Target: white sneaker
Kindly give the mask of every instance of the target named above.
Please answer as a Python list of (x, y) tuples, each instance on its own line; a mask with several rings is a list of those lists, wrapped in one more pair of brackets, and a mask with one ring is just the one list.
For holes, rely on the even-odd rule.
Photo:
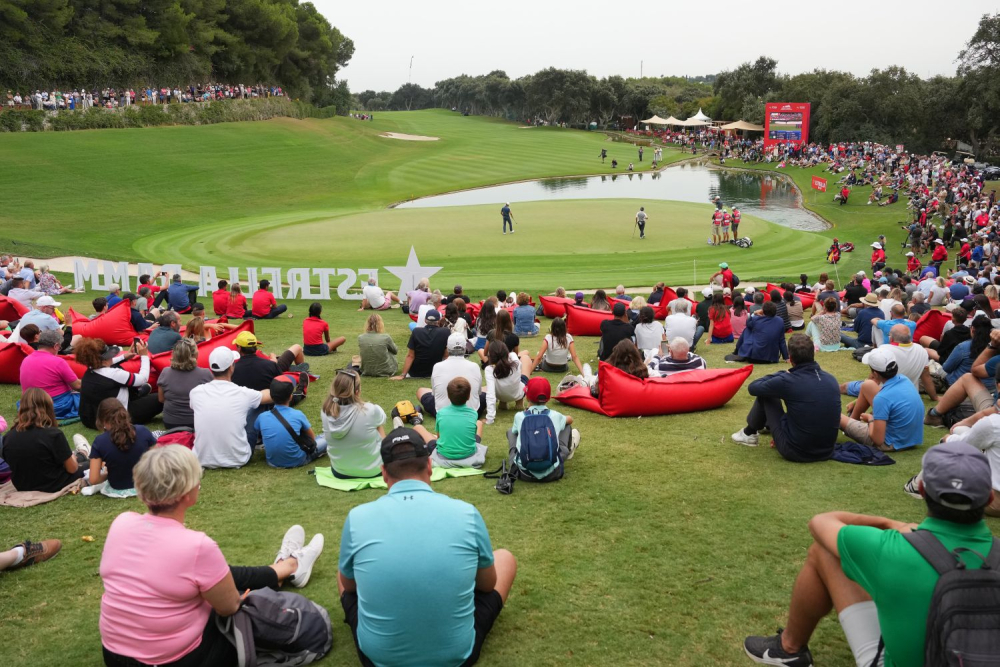
[(393, 429), (403, 428), (404, 424), (403, 420), (399, 417), (393, 417), (392, 421)]
[(281, 546), (274, 560), (275, 563), (289, 558), (302, 549), (305, 542), (305, 531), (301, 525), (296, 524), (288, 529), (282, 541)]
[(296, 571), (290, 579), (293, 585), (298, 588), (303, 588), (308, 583), (314, 564), (322, 552), (325, 544), (324, 536), (321, 534), (316, 534), (306, 547), (293, 554), (298, 559), (298, 567)]
[(582, 373), (585, 379), (593, 376), (593, 373), (590, 364), (587, 363), (583, 364)]
[(746, 435), (743, 429), (741, 429), (731, 435), (732, 440), (737, 443), (742, 445), (754, 447), (758, 446), (759, 439), (757, 434), (751, 435)]
[(75, 447), (75, 451), (80, 452), (89, 458), (91, 447), (86, 438), (81, 434), (73, 434), (73, 440)]
[(572, 459), (574, 455), (580, 444), (581, 437), (580, 432), (576, 429), (571, 429), (571, 439), (568, 456), (567, 456), (566, 460)]

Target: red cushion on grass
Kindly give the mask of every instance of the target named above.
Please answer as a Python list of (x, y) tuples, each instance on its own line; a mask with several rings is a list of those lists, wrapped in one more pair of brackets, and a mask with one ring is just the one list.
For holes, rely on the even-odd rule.
[(939, 341), (942, 335), (944, 326), (951, 320), (950, 316), (942, 311), (931, 309), (924, 313), (918, 321), (913, 338), (914, 342), (918, 342), (922, 336), (928, 336)]
[(566, 306), (575, 304), (575, 300), (571, 298), (539, 295), (538, 298), (542, 306), (544, 316), (550, 318), (565, 317), (566, 310)]
[[(667, 306), (669, 302), (665, 301), (660, 301), (660, 304), (650, 306), (654, 311), (654, 318), (660, 320), (664, 319), (667, 315)], [(610, 302), (613, 308), (614, 303), (619, 302), (623, 303), (627, 308), (631, 308), (631, 301), (629, 300), (613, 297)]]
[(563, 404), (604, 415), (609, 416), (601, 406), (599, 399), (592, 396), (590, 389), (587, 387), (575, 386), (557, 395), (556, 399)]
[[(207, 340), (197, 344), (198, 354), (197, 366), (204, 368), (209, 368), (209, 356), (216, 347), (227, 347), (235, 350), (234, 340), (242, 331), (254, 332), (254, 320), (245, 320), (235, 329), (218, 334)], [(172, 351), (167, 351), (150, 356), (151, 367), (157, 374), (170, 365)]]
[(4, 343), (0, 345), (0, 384), (19, 384), (20, 380), (20, 367), (25, 358), (35, 350), (25, 343)]
[(0, 319), (10, 321), (15, 321), (21, 319), (30, 310), (20, 302), (14, 299), (0, 295)]
[(590, 308), (573, 305), (566, 305), (566, 319), (567, 332), (574, 336), (601, 336), (600, 323), (614, 318), (612, 311), (596, 311)]
[[(72, 321), (73, 335), (80, 335), (92, 338), (99, 338), (109, 345), (130, 346), (137, 335), (131, 324), (131, 309), (128, 301), (122, 301), (92, 320), (83, 319)], [(79, 315), (71, 312), (73, 318)]]
[[(596, 399), (599, 409), (595, 409), (594, 404), (583, 401), (579, 393), (564, 392), (556, 397), (561, 402), (615, 417), (652, 416), (701, 411), (720, 407), (729, 401), (740, 389), (753, 370), (751, 365), (738, 368), (712, 369), (679, 373), (666, 378), (637, 378), (601, 361), (598, 376), (600, 398)], [(568, 394), (569, 401), (563, 401), (564, 394)]]

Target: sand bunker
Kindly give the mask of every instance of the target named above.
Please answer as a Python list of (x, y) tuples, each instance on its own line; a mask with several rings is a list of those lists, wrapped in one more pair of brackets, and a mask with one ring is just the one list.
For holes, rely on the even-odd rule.
[(401, 133), (387, 132), (380, 135), (381, 137), (400, 140), (413, 141), (436, 141), (440, 139), (436, 137), (405, 134)]

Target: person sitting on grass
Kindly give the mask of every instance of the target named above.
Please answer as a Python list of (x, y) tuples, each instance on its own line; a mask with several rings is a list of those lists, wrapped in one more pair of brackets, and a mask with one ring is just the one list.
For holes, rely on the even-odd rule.
[[(468, 467), (481, 468), (485, 462), (487, 447), (481, 444), (484, 421), (477, 419), (477, 413), (466, 405), (473, 388), (464, 377), (456, 377), (448, 383), (447, 390), (450, 404), (439, 410), (435, 420), (437, 434), (429, 432), (422, 424), (422, 417), (419, 412), (409, 416), (408, 421), (432, 449), (431, 456), (432, 464), (437, 467), (450, 468)], [(394, 413), (393, 424), (394, 428), (402, 428), (403, 420)]]
[[(408, 377), (417, 377), (424, 378), (431, 377), (434, 366), (446, 356), (449, 338), (452, 334), (445, 324), (440, 312), (432, 309), (427, 311), (424, 318), (425, 326), (416, 328), (411, 332), (407, 345), (408, 351), (399, 374), (391, 377), (390, 380), (402, 380)], [(508, 316), (506, 321), (509, 328), (510, 321)]]
[(486, 342), (483, 349), (477, 351), (481, 361), (485, 364), (487, 360), (488, 351), (492, 341), (497, 340), (504, 342), (509, 351), (519, 354), (520, 337), (513, 332), (513, 325), (510, 313), (505, 309), (500, 308), (496, 313), (495, 325), (492, 331), (488, 332)]
[[(432, 468), (431, 449), (414, 429), (396, 428), (381, 443), (382, 475), (390, 490), (379, 499), (353, 508), (344, 523), (339, 558), (338, 587), (342, 606), (362, 664), (472, 665), (477, 662), (488, 634), (506, 602), (516, 575), (516, 559), (506, 550), (492, 551), (489, 534), (476, 507), (434, 492), (430, 486)], [(429, 594), (429, 582), (433, 582), (433, 595)]]
[[(606, 363), (628, 374), (641, 379), (649, 377), (651, 371), (646, 365), (643, 355), (631, 340), (626, 339), (618, 342), (611, 354), (606, 361)], [(589, 364), (584, 364), (584, 381), (590, 386), (591, 394), (596, 398), (599, 394), (599, 388), (598, 375), (592, 374)]]
[(815, 358), (815, 350), (811, 339), (803, 334), (793, 334), (788, 341), (790, 369), (754, 380), (748, 387), (748, 393), (756, 398), (747, 418), (747, 427), (732, 434), (732, 441), (747, 446), (757, 446), (759, 441), (758, 433), (765, 428), (770, 429), (773, 445), (784, 459), (795, 462), (810, 462), (826, 460), (832, 456), (840, 422), (840, 401), (837, 381), (832, 375), (821, 369)]
[(774, 301), (768, 301), (763, 304), (760, 314), (751, 316), (748, 320), (743, 334), (737, 342), (737, 346), (735, 354), (726, 355), (726, 361), (732, 361), (759, 364), (777, 363), (780, 358), (787, 361), (789, 357), (785, 337), (785, 325), (782, 319), (777, 316), (777, 308)]
[(690, 352), (690, 346), (686, 339), (678, 336), (667, 343), (667, 354), (663, 355), (658, 352), (650, 358), (647, 364), (649, 372), (649, 377), (668, 377), (677, 373), (695, 370), (705, 370), (708, 366), (703, 358)]
[(518, 306), (513, 310), (514, 333), (520, 336), (533, 336), (538, 334), (540, 327), (539, 323), (535, 321), (535, 309), (530, 306), (530, 297), (526, 292), (522, 292), (517, 295), (517, 302)]
[(983, 519), (984, 509), (995, 498), (990, 483), (990, 465), (983, 453), (968, 444), (949, 442), (930, 448), (923, 458), (924, 475), (918, 490), (927, 505), (927, 517), (920, 525), (847, 512), (829, 512), (813, 517), (808, 526), (814, 541), (793, 586), (787, 626), (772, 636), (748, 636), (743, 643), (746, 654), (757, 663), (793, 667), (807, 667), (815, 664), (808, 643), (821, 620), (834, 608), (858, 667), (873, 665), (925, 665), (927, 621), (939, 576), (933, 565), (915, 548), (912, 538), (926, 542), (939, 542), (968, 568), (981, 568), (983, 559), (992, 555), (993, 535)]
[[(638, 317), (634, 327), (637, 347), (641, 350), (652, 350), (659, 352), (666, 339), (664, 326), (655, 320), (655, 313), (652, 307), (645, 305), (638, 310)], [(635, 297), (640, 300), (643, 297)]]
[(510, 352), (502, 342), (496, 342), (490, 346), (488, 363), (484, 371), (486, 389), (485, 394), (486, 406), (485, 421), (488, 425), (494, 423), (498, 404), (503, 405), (514, 402), (519, 411), (523, 406), (524, 386), (527, 382), (531, 371), (531, 361), (525, 352), (522, 359)]
[[(133, 425), (126, 409), (116, 398), (107, 398), (98, 406), (97, 425), (103, 431), (94, 441), (90, 449), (90, 458), (87, 478), (90, 485), (97, 485), (106, 482), (109, 489), (107, 495), (119, 497), (130, 497), (135, 495), (132, 473), (134, 467), (145, 452), (156, 446), (156, 439), (146, 427), (141, 425)], [(77, 434), (74, 438), (74, 442), (86, 442), (82, 435)]]
[(293, 383), (280, 375), (271, 382), (269, 392), (273, 405), (272, 409), (259, 414), (253, 427), (262, 435), (267, 464), (277, 468), (294, 468), (308, 464), (326, 454), (327, 444), (323, 437), (317, 437), (304, 413), (290, 406), (295, 387)]
[(209, 367), (214, 381), (194, 387), (190, 392), (190, 406), (193, 413), (195, 434), (194, 449), (202, 466), (208, 468), (240, 468), (248, 463), (253, 452), (250, 440), (251, 430), (255, 445), (257, 430), (253, 428), (260, 405), (271, 402), (269, 390), (257, 391), (232, 383), (235, 363), (240, 354), (225, 347), (217, 347), (209, 355)]
[(150, 349), (150, 354), (157, 354), (172, 350), (173, 346), (181, 339), (180, 331), (180, 318), (176, 311), (165, 311), (158, 319), (156, 328), (151, 331), (147, 340), (147, 345)]
[(231, 285), (225, 315), (228, 320), (241, 320), (246, 318), (251, 314), (247, 309), (247, 299), (243, 293), (240, 283), (236, 282)]
[(822, 302), (823, 312), (812, 316), (805, 332), (813, 341), (815, 347), (821, 352), (835, 352), (841, 349), (841, 315), (839, 311), (839, 301), (834, 297), (828, 297)]
[(528, 376), (536, 369), (546, 372), (565, 373), (569, 370), (568, 362), (571, 358), (579, 373), (583, 374), (583, 367), (577, 354), (573, 337), (567, 333), (565, 319), (557, 316), (550, 325), (550, 333), (545, 336), (538, 353), (530, 365), (522, 366)]
[(287, 531), (273, 565), (254, 567), (230, 567), (218, 545), (203, 533), (185, 527), (186, 512), (199, 501), (202, 483), (202, 470), (197, 457), (184, 446), (170, 445), (146, 451), (132, 472), (138, 497), (148, 507), (149, 513), (124, 512), (117, 516), (108, 530), (99, 569), (104, 586), (99, 625), (105, 665), (208, 665), (230, 667), (240, 664), (235, 643), (218, 628), (217, 617), (229, 617), (238, 611), (245, 591), (267, 588), (277, 589), (286, 581), (300, 588), (308, 583), (314, 564), (323, 550), (324, 538), (319, 533), (304, 547), (305, 535), (301, 526), (293, 526)]
[(708, 310), (709, 328), (708, 332), (709, 338), (708, 343), (713, 344), (732, 343), (734, 340), (730, 312), (724, 301), (724, 296), (722, 292), (716, 292), (712, 299), (712, 304)]
[(899, 375), (899, 367), (894, 354), (881, 346), (865, 355), (864, 361), (871, 369), (870, 379), (880, 386), (871, 403), (873, 412), (859, 414), (859, 419), (840, 414), (840, 427), (844, 434), (856, 442), (885, 451), (908, 449), (923, 444), (923, 405), (919, 395), (912, 382), (905, 375)]
[[(960, 376), (952, 383), (936, 405), (929, 409), (924, 419), (924, 425), (935, 427), (945, 427), (945, 418), (951, 412), (966, 402), (971, 403), (973, 414), (967, 418), (957, 421), (954, 426), (972, 426), (982, 418), (996, 413), (994, 396), (995, 378), (1000, 366), (1000, 358), (997, 354), (1000, 349), (1000, 329), (992, 329), (989, 335), (988, 343), (977, 356), (972, 364), (970, 371)], [(955, 418), (949, 418), (948, 423), (955, 422)], [(948, 360), (956, 356), (954, 352)]]
[(397, 367), (396, 355), (398, 350), (391, 336), (385, 332), (384, 322), (380, 314), (372, 313), (367, 320), (364, 333), (358, 336), (358, 343), (360, 354), (360, 370), (362, 375), (372, 377), (389, 377), (395, 374)]
[(362, 291), (363, 297), (359, 311), (367, 309), (378, 310), (385, 310), (390, 308), (393, 302), (399, 303), (399, 297), (392, 292), (384, 292), (377, 284), (375, 277), (370, 277)]
[[(925, 349), (912, 343), (909, 329), (905, 325), (897, 324), (890, 331), (889, 341), (878, 348), (888, 351), (896, 361), (901, 374), (910, 381), (918, 392), (922, 387), (933, 402), (938, 400), (936, 389), (928, 368), (929, 358)], [(855, 397), (859, 400), (848, 405), (850, 417), (859, 419), (872, 403), (873, 397), (882, 389), (872, 378), (862, 381), (854, 381), (840, 384), (840, 394)]]
[(383, 409), (376, 404), (364, 401), (361, 397), (361, 378), (354, 368), (338, 369), (321, 410), (322, 425), (334, 477), (343, 479), (379, 477), (381, 464), (380, 451), (381, 442), (385, 435), (384, 426), (386, 415)]
[(22, 363), (20, 369), (20, 385), (23, 392), (35, 386), (46, 392), (52, 399), (57, 420), (77, 419), (79, 413), (81, 381), (64, 358), (58, 355), (58, 350), (63, 341), (62, 333), (53, 329), (39, 333), (37, 340), (37, 352), (27, 356)]
[(598, 348), (598, 358), (602, 361), (607, 361), (615, 347), (621, 340), (627, 340), (634, 343), (635, 339), (634, 327), (629, 321), (626, 305), (619, 302), (614, 305), (612, 311), (614, 318), (610, 320), (605, 320), (600, 323), (601, 336)]
[(167, 289), (158, 291), (153, 306), (159, 308), (165, 300), (168, 304), (169, 308), (180, 314), (185, 314), (190, 310), (191, 298), (199, 290), (199, 286), (189, 285), (185, 285), (180, 274), (173, 274), (171, 283)]
[(598, 288), (595, 292), (592, 298), (590, 306), (592, 310), (599, 311), (612, 311), (611, 305), (604, 290)]
[[(103, 340), (91, 338), (81, 338), (74, 347), (76, 361), (88, 368), (81, 381), (79, 415), (82, 423), (88, 428), (96, 429), (97, 408), (103, 399), (116, 397), (128, 410), (133, 423), (147, 424), (163, 410), (156, 395), (151, 394), (151, 388), (148, 382), (150, 374), (150, 363), (147, 349), (141, 342), (133, 346), (132, 350), (123, 352), (118, 346), (108, 346)], [(137, 374), (119, 368), (119, 363), (137, 357), (141, 360)]]
[(75, 443), (76, 449), (71, 451), (65, 436), (58, 426), (51, 399), (48, 394), (37, 387), (26, 390), (21, 398), (18, 414), (3, 439), (3, 456), (11, 471), (11, 481), (17, 491), (36, 491), (54, 494), (82, 477), (90, 452), (86, 442)]
[(324, 356), (333, 352), (346, 342), (346, 338), (341, 336), (331, 340), (329, 330), (329, 325), (322, 318), (322, 304), (315, 302), (309, 306), (309, 316), (303, 320), (303, 351), (306, 356)]
[(512, 427), (507, 433), (509, 448), (517, 452), (515, 462), (522, 454), (522, 425), (527, 415), (544, 415), (549, 419), (559, 444), (558, 459), (549, 467), (537, 470), (518, 467), (518, 479), (529, 481), (550, 482), (560, 480), (565, 475), (565, 462), (573, 458), (581, 440), (579, 431), (572, 428), (573, 417), (561, 413), (546, 406), (551, 397), (551, 386), (547, 378), (537, 377), (531, 379), (526, 387), (526, 398), (529, 404), (527, 409), (515, 415)]
[(414, 290), (406, 292), (406, 300), (403, 306), (403, 312), (417, 314), (421, 306), (427, 303), (430, 295), (429, 282), (429, 278), (421, 278), (418, 282)]
[(107, 299), (104, 297), (97, 297), (92, 300), (92, 306), (95, 312), (88, 316), (88, 319), (93, 320), (99, 316), (107, 312), (108, 308), (107, 303)]
[(931, 359), (943, 364), (947, 361), (952, 352), (960, 343), (970, 340), (972, 333), (970, 327), (965, 324), (968, 318), (968, 312), (963, 307), (956, 307), (951, 312), (951, 321), (945, 327), (939, 340), (928, 336), (922, 336), (919, 340), (920, 345), (928, 349), (928, 353)]
[(463, 376), (475, 390), (468, 400), (468, 406), (482, 417), (486, 412), (486, 395), (479, 390), (483, 385), (483, 374), (478, 364), (464, 358), (466, 339), (464, 335), (452, 333), (448, 336), (444, 358), (434, 365), (431, 375), (431, 388), (418, 388), (417, 398), (425, 414), (435, 416), (438, 410), (450, 404), (447, 388), (452, 379)]
[(185, 338), (178, 342), (173, 348), (169, 367), (162, 370), (157, 379), (157, 391), (159, 402), (163, 405), (162, 414), (164, 429), (186, 428), (194, 429), (194, 416), (190, 403), (190, 392), (196, 387), (212, 381), (213, 377), (211, 372), (205, 368), (198, 367), (198, 347), (192, 339)]
[(228, 287), (228, 281), (224, 280), (217, 281), (218, 289), (212, 293), (213, 305), (213, 312), (218, 317), (225, 317), (228, 309), (230, 294)]
[[(284, 304), (278, 305), (275, 298), (274, 294), (269, 291), (270, 283), (267, 279), (259, 281), (259, 289), (252, 294), (251, 310), (250, 314), (252, 319), (273, 319), (278, 317), (287, 311), (287, 305)], [(287, 317), (292, 317), (291, 312)]]

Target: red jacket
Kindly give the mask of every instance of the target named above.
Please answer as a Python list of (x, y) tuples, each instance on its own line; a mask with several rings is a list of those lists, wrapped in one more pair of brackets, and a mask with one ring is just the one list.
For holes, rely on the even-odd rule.
[(912, 273), (918, 272), (921, 267), (921, 262), (916, 256), (907, 258), (907, 270)]
[(872, 253), (871, 258), (871, 262), (873, 266), (877, 263), (885, 263), (885, 254), (883, 250), (879, 249), (875, 249)]
[(943, 244), (935, 244), (935, 248), (932, 254), (932, 260), (936, 262), (940, 262), (948, 260), (948, 252), (946, 248)]

